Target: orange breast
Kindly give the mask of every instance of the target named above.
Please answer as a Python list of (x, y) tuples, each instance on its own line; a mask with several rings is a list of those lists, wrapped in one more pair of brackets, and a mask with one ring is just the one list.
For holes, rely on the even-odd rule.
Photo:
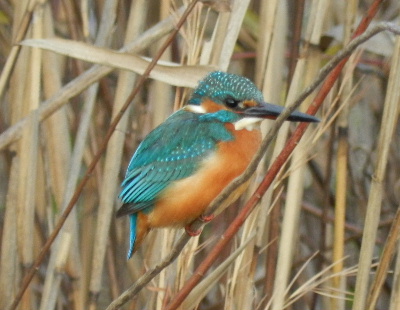
[[(187, 178), (177, 182), (166, 190), (156, 204), (154, 210), (148, 216), (148, 223), (150, 227), (181, 226), (188, 224), (203, 213), (214, 198), (235, 178), (242, 174), (247, 167), (260, 145), (261, 139), (261, 135), (259, 130), (255, 130), (249, 131), (245, 129), (235, 132), (232, 124), (226, 124), (227, 128), (234, 133), (235, 139), (232, 141), (220, 143), (216, 152), (204, 160), (202, 165), (196, 174)], [(235, 193), (235, 198), (245, 190), (245, 186), (241, 186), (240, 193)]]

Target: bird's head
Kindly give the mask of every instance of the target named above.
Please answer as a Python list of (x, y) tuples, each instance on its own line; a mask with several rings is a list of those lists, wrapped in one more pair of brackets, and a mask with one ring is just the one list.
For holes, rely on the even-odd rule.
[[(198, 86), (194, 91), (185, 109), (192, 112), (205, 114), (208, 113), (215, 113), (222, 110), (227, 112), (231, 115), (233, 122), (238, 125), (239, 129), (246, 127), (250, 124), (258, 123), (264, 119), (275, 119), (283, 112), (283, 107), (266, 103), (260, 90), (255, 86), (253, 82), (244, 77), (219, 71), (215, 71), (207, 75), (204, 79), (200, 81)], [(303, 113), (295, 111), (288, 118), (289, 121), (313, 122), (319, 122), (316, 117)]]

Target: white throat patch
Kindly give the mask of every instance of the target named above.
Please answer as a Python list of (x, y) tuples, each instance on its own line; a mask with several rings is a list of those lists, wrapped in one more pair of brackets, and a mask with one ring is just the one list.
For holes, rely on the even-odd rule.
[(259, 127), (260, 122), (264, 120), (263, 118), (252, 117), (249, 117), (241, 119), (240, 120), (234, 123), (233, 122), (235, 130), (239, 130), (246, 129), (249, 131), (251, 131), (254, 129)]
[(206, 112), (206, 111), (203, 107), (199, 105), (194, 105), (190, 104), (185, 106), (184, 105), (184, 110), (186, 110), (186, 111), (195, 113), (200, 114), (205, 114)]

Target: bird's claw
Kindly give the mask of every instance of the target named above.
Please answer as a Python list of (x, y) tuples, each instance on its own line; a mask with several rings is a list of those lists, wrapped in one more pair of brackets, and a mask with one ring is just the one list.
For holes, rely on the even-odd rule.
[(185, 230), (188, 235), (192, 237), (194, 237), (200, 235), (203, 229), (201, 228), (197, 230), (192, 230), (189, 223), (189, 225), (185, 226)]
[(213, 214), (208, 215), (202, 214), (201, 216), (200, 214), (199, 220), (205, 223), (207, 223), (214, 219), (215, 215)]
[[(202, 228), (195, 230), (194, 231), (191, 227), (191, 224), (185, 226), (185, 230), (188, 235), (192, 237), (200, 235), (203, 229)], [(210, 222), (215, 216), (213, 214), (209, 215), (207, 215), (201, 214), (198, 219), (203, 222), (206, 223)]]

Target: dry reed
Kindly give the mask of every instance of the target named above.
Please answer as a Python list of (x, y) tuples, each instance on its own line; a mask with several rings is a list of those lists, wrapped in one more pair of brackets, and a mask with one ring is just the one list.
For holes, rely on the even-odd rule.
[[(279, 162), (268, 186), (258, 187), (271, 164), (285, 146), (295, 127), (287, 122), (283, 124), (254, 172), (249, 192), (205, 227), (201, 237), (191, 239), (175, 228), (153, 231), (131, 260), (126, 261), (128, 222), (114, 218), (120, 182), (131, 155), (144, 136), (187, 100), (190, 90), (206, 72), (217, 69), (245, 75), (255, 81), (268, 102), (291, 104), (315, 80), (324, 64), (350, 43), (361, 16), (376, 22), (393, 20), (400, 10), (397, 1), (369, 1), (369, 7), (357, 1), (299, 1), (291, 2), (263, 0), (231, 0), (199, 1), (184, 22), (177, 36), (168, 41), (185, 9), (193, 1), (115, 1), (22, 1), (0, 0), (1, 71), (0, 80), (0, 183), (0, 309), (118, 309), (128, 301), (127, 309), (351, 309), (398, 309), (400, 304), (399, 213), (400, 189), (398, 117), (400, 100), (399, 38), (394, 39), (398, 27), (385, 24), (378, 30), (391, 29), (368, 40), (361, 49), (349, 48), (352, 55), (338, 81), (328, 78), (321, 90), (309, 93), (300, 107), (303, 111), (325, 101), (318, 114), (322, 123), (307, 130), (287, 163)], [(135, 98), (115, 128), (110, 125), (133, 95), (132, 91), (159, 50), (168, 44), (168, 49), (149, 74), (148, 82), (137, 89)], [(49, 251), (42, 249), (59, 223), (63, 224)], [(273, 122), (263, 123), (264, 135), (274, 130)], [(62, 223), (64, 210), (71, 210), (67, 220)], [(38, 269), (31, 269), (39, 259)]]

